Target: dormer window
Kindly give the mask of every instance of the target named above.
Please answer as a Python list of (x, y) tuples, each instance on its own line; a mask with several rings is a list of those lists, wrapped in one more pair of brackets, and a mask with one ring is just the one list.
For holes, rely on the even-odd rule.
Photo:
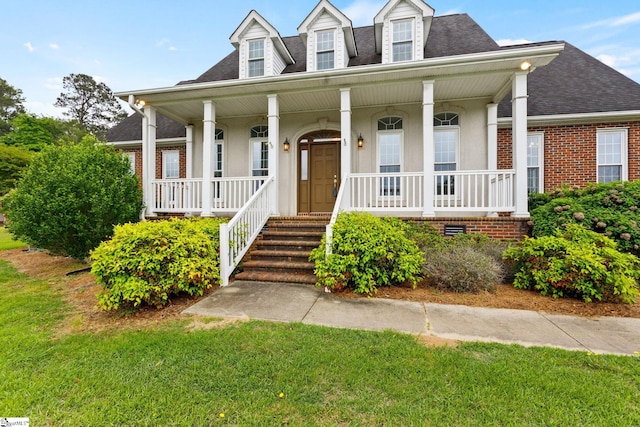
[(332, 30), (328, 30), (324, 31), (320, 31), (316, 33), (316, 70), (334, 69), (335, 53), (334, 49), (335, 43), (335, 32)]
[(248, 42), (248, 77), (259, 77), (264, 76), (264, 62), (264, 38), (259, 40), (252, 40)]
[(392, 22), (393, 32), (392, 52), (393, 58), (393, 62), (408, 61), (413, 60), (413, 20), (404, 20), (400, 21), (396, 21)]

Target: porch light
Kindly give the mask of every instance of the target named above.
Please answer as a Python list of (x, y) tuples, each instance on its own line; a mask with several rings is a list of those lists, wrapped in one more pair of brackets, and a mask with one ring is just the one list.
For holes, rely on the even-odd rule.
[(520, 68), (522, 71), (526, 71), (530, 69), (532, 65), (529, 61), (525, 61), (520, 64)]
[(363, 148), (364, 144), (364, 140), (361, 134), (360, 133), (357, 140), (357, 144), (358, 148)]
[(287, 136), (283, 144), (283, 148), (285, 152), (288, 152), (290, 149), (290, 143)]
[(146, 104), (146, 102), (144, 100), (140, 99), (139, 98), (136, 102), (136, 104), (139, 108), (143, 108)]

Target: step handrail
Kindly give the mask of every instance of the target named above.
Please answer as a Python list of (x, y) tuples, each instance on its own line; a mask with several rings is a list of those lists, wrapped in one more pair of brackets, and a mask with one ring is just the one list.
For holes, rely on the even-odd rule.
[(347, 189), (350, 188), (349, 182), (350, 180), (350, 176), (348, 173), (344, 178), (342, 183), (337, 194), (336, 200), (329, 224), (326, 227), (326, 240), (325, 251), (326, 255), (330, 255), (332, 252), (332, 237), (333, 227), (337, 220), (337, 217), (343, 209), (343, 204), (347, 193)]

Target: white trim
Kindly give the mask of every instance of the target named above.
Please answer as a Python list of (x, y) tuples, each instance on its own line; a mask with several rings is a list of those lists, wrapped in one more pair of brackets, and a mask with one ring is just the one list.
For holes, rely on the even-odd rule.
[[(544, 131), (538, 131), (534, 132), (528, 132), (528, 137), (538, 137), (539, 139), (538, 157), (539, 161), (537, 167), (539, 171), (538, 182), (538, 193), (544, 193), (544, 178), (545, 174), (544, 163), (544, 143), (545, 145)], [(527, 170), (530, 168), (527, 164)]]
[[(599, 161), (599, 143), (598, 139), (600, 134), (615, 133), (621, 133), (621, 181), (628, 181), (628, 169), (629, 165), (628, 158), (628, 127), (615, 127), (613, 128), (597, 128), (596, 135), (596, 182), (600, 182), (599, 171), (600, 164)], [(606, 164), (605, 167), (612, 164)]]
[[(564, 114), (555, 115), (533, 116), (528, 116), (528, 124), (530, 127), (547, 125), (548, 126), (572, 124), (579, 124), (630, 121), (640, 121), (640, 110), (631, 110), (627, 111), (614, 111), (590, 113)], [(512, 117), (500, 117), (498, 121), (499, 128), (511, 128), (512, 121)]]
[[(162, 150), (162, 179), (180, 179), (180, 150)], [(177, 176), (170, 176), (172, 177), (167, 176), (167, 159), (171, 155), (176, 155), (177, 157), (178, 167)]]
[[(157, 139), (155, 144), (159, 147), (186, 143), (186, 137), (180, 137), (176, 138)], [(106, 145), (111, 145), (117, 148), (133, 147), (137, 147), (142, 145), (142, 140), (132, 140), (128, 141), (107, 142)]]

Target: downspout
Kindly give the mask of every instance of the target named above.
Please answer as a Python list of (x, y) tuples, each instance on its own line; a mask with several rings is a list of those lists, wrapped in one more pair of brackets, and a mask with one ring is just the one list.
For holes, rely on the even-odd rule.
[(144, 117), (144, 113), (140, 108), (139, 109), (135, 103), (135, 96), (131, 94), (128, 98), (128, 104), (132, 109), (143, 117)]

